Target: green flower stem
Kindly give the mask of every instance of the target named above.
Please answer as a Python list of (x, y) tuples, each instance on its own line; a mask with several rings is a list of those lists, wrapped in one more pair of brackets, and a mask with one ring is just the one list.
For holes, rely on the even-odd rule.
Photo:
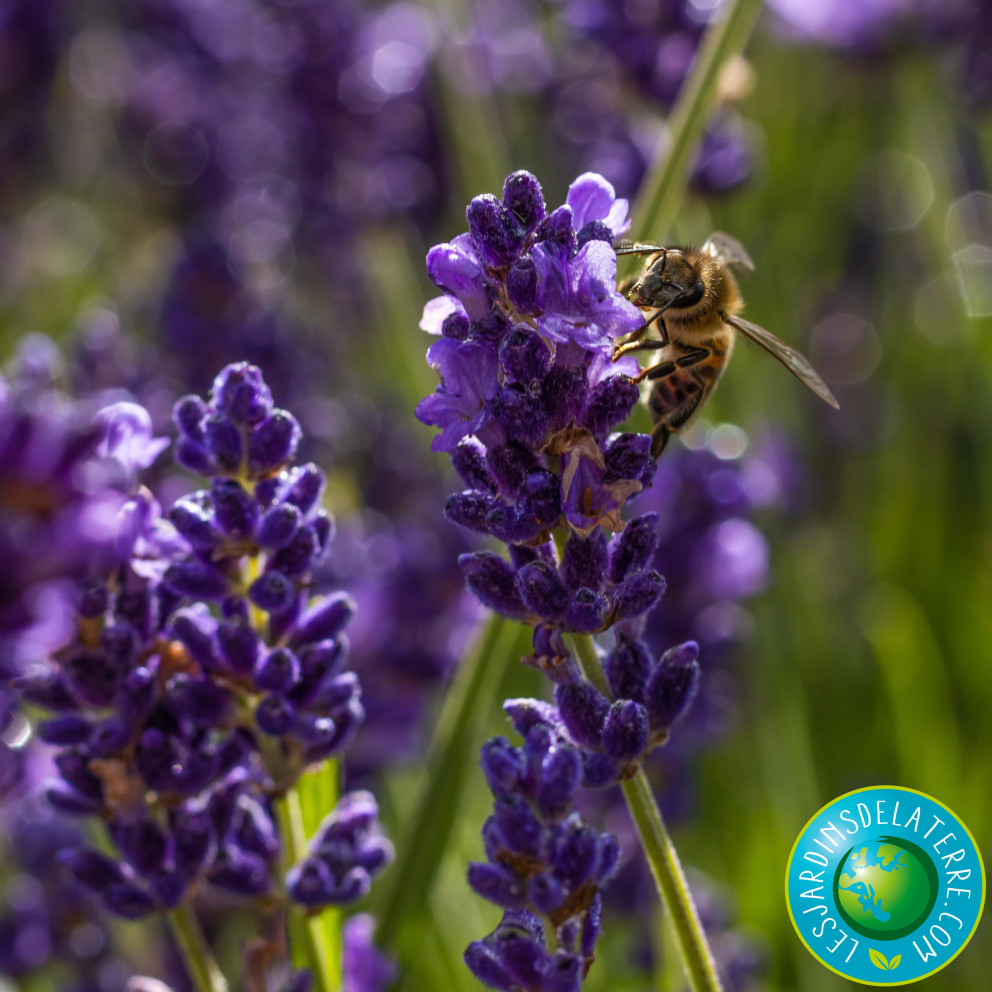
[[(639, 767), (635, 775), (622, 783), (623, 793), (662, 900), (673, 926), (691, 992), (721, 992), (722, 988), (713, 957), (700, 921), (675, 848), (668, 833), (643, 768)], [(585, 676), (609, 699), (613, 699), (594, 641), (590, 635), (570, 634), (567, 638)]]
[(406, 821), (406, 826), (396, 846), (400, 856), (383, 883), (388, 883), (378, 915), (376, 942), (385, 952), (394, 951), (406, 920), (418, 915), (426, 905), (439, 865), (447, 849), (454, 828), (467, 774), (477, 758), (477, 728), (484, 726), (505, 671), (511, 660), (520, 629), (518, 624), (492, 614), (485, 624), (470, 656), (462, 663), (441, 709), (427, 762), (428, 774), (417, 804)]
[(761, 9), (763, 0), (730, 0), (723, 15), (710, 26), (703, 39), (694, 64), (682, 87), (669, 119), (669, 141), (647, 175), (634, 206), (633, 216), (639, 237), (663, 239), (668, 233), (686, 188), (689, 162), (698, 145), (706, 124), (720, 72), (728, 60), (742, 51), (750, 35)]
[(166, 914), (167, 920), (192, 984), (196, 992), (228, 992), (228, 984), (215, 960), (196, 917), (190, 901), (187, 899)]
[[(310, 914), (290, 901), (287, 896), (287, 920), (294, 962), (310, 969), (313, 976), (313, 992), (336, 992), (336, 984), (332, 981), (327, 943), (319, 914)], [(301, 860), (306, 850), (306, 839), (299, 794), (296, 787), (274, 801), (274, 807), (280, 834), (283, 866), (284, 872)]]

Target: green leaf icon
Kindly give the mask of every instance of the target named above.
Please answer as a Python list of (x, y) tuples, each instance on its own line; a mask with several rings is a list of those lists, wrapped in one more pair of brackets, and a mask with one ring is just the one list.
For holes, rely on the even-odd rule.
[(889, 962), (889, 970), (893, 970), (898, 967), (901, 960), (901, 955), (895, 955)]
[(891, 966), (885, 956), (880, 952), (873, 948), (869, 948), (869, 956), (873, 964), (878, 968), (882, 970), (889, 970)]

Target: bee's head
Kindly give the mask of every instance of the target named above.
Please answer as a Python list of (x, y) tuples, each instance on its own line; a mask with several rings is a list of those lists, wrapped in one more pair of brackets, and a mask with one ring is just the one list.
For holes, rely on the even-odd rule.
[(688, 308), (696, 305), (702, 298), (705, 292), (705, 284), (698, 269), (681, 248), (664, 249), (654, 256), (632, 289), (630, 298), (636, 305), (653, 309), (659, 308), (663, 310)]

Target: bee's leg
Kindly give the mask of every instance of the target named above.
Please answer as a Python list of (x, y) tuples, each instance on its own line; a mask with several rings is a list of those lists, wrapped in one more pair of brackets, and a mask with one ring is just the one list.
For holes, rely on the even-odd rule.
[(636, 381), (640, 381), (646, 378), (650, 381), (657, 381), (671, 375), (675, 372), (698, 364), (711, 356), (711, 348), (693, 348), (686, 351), (676, 359), (665, 361), (643, 371)]
[(700, 390), (689, 397), (680, 407), (675, 410), (670, 418), (658, 422), (651, 432), (651, 457), (657, 459), (664, 451), (671, 436), (677, 433), (692, 417), (702, 402), (704, 395), (704, 391)]
[[(653, 350), (665, 347), (669, 344), (669, 339), (666, 325), (662, 317), (662, 311), (658, 310), (640, 327), (627, 336), (626, 342), (615, 349), (612, 360), (614, 361), (626, 354), (639, 350)], [(641, 342), (649, 327), (656, 322), (660, 337), (647, 342)]]

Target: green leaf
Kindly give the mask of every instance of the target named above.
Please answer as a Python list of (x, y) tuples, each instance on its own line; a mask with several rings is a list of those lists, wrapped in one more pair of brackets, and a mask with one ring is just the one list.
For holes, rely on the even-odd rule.
[(889, 962), (889, 970), (893, 970), (898, 967), (901, 961), (901, 955), (895, 955)]
[(872, 962), (876, 967), (882, 970), (889, 970), (890, 965), (885, 956), (880, 952), (873, 948), (869, 948), (869, 955)]

